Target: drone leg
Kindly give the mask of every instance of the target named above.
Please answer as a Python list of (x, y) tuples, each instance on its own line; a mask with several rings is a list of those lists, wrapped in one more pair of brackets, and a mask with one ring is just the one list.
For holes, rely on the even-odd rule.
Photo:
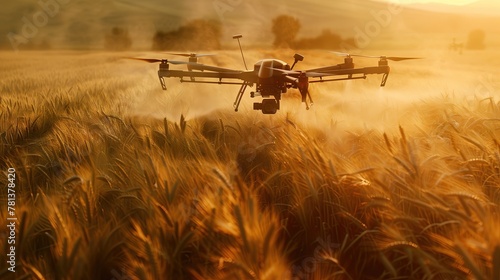
[(384, 73), (382, 79), (381, 85), (379, 86), (384, 87), (387, 81), (389, 73)]
[(309, 91), (306, 89), (299, 89), (300, 95), (301, 93), (302, 101), (303, 102), (304, 102), (306, 106), (306, 110), (309, 110), (309, 105), (307, 101), (307, 96), (309, 96), (309, 99), (312, 101), (310, 97)]
[(307, 95), (308, 95), (310, 102), (311, 107), (314, 103), (312, 99), (309, 91), (307, 91)]
[[(188, 63), (187, 67), (188, 71), (192, 72), (192, 68)], [(190, 77), (191, 82), (192, 81), (195, 81), (195, 78), (194, 77)]]
[(163, 90), (167, 90), (167, 88), (165, 82), (164, 77), (160, 76), (159, 75), (159, 79)]
[(242, 98), (248, 84), (246, 83), (247, 82), (243, 83), (237, 95), (234, 103), (233, 106), (235, 108), (235, 112), (237, 112)]

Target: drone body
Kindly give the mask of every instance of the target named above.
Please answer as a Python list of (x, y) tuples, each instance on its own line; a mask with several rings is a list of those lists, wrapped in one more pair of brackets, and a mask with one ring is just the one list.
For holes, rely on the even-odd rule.
[[(173, 61), (165, 59), (147, 59), (133, 58), (151, 63), (160, 62), (158, 74), (162, 89), (167, 90), (165, 78), (180, 78), (180, 82), (195, 83), (204, 83), (240, 85), (234, 104), (235, 111), (237, 111), (246, 88), (256, 86), (255, 90), (250, 93), (251, 97), (261, 96), (263, 101), (254, 103), (253, 110), (260, 110), (265, 114), (275, 114), (280, 108), (281, 95), (285, 93), (291, 88), (298, 89), (307, 108), (312, 101), (308, 88), (310, 83), (315, 83), (345, 80), (366, 79), (367, 74), (383, 74), (381, 86), (385, 86), (390, 69), (388, 65), (388, 60), (400, 61), (413, 58), (387, 57), (375, 57), (380, 59), (377, 66), (360, 68), (354, 68), (353, 55), (337, 53), (339, 55), (345, 56), (344, 63), (335, 65), (299, 71), (292, 70), (296, 64), (304, 59), (303, 55), (295, 54), (292, 66), (279, 59), (264, 59), (255, 63), (252, 70), (238, 70), (202, 64), (198, 63), (198, 57), (208, 56), (209, 55), (189, 54), (173, 54), (189, 57), (189, 61)], [(183, 64), (187, 66), (187, 70), (170, 69), (170, 65)], [(239, 40), (241, 34), (232, 37)], [(242, 52), (243, 61), (247, 66)]]
[[(286, 93), (288, 89), (295, 80), (285, 75), (278, 70), (290, 71), (291, 67), (286, 62), (276, 59), (263, 59), (254, 64), (253, 70), (240, 71), (198, 64), (188, 64), (190, 71), (174, 70), (170, 70), (167, 62), (160, 63), (160, 69), (158, 73), (163, 89), (166, 89), (164, 78), (176, 77), (181, 79), (181, 82), (198, 83), (237, 84), (241, 86), (236, 98), (234, 105), (236, 112), (246, 88), (256, 86), (256, 90), (251, 92), (250, 97), (262, 96), (262, 103), (254, 103), (254, 110), (261, 110), (265, 114), (275, 114), (280, 106), (281, 94)], [(219, 81), (213, 81), (214, 78)]]

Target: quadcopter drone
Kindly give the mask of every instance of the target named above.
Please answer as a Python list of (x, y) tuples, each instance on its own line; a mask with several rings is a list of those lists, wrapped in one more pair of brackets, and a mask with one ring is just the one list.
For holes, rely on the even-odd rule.
[[(344, 58), (344, 63), (336, 65), (297, 71), (292, 69), (297, 63), (305, 58), (299, 54), (294, 54), (294, 62), (291, 66), (282, 60), (276, 59), (263, 59), (255, 63), (253, 70), (248, 70), (239, 40), (243, 35), (235, 35), (232, 39), (237, 39), (246, 70), (238, 70), (225, 68), (198, 63), (198, 58), (212, 55), (210, 54), (198, 54), (170, 53), (175, 55), (188, 57), (188, 61), (176, 61), (164, 59), (130, 58), (151, 63), (160, 63), (158, 75), (163, 90), (167, 90), (165, 78), (180, 78), (180, 82), (193, 83), (224, 84), (241, 85), (233, 105), (236, 112), (237, 112), (244, 93), (247, 88), (256, 85), (256, 89), (250, 93), (251, 99), (259, 95), (263, 98), (261, 102), (256, 102), (252, 105), (254, 110), (261, 110), (263, 114), (275, 114), (280, 108), (281, 95), (287, 92), (289, 88), (298, 89), (307, 110), (313, 103), (308, 87), (312, 83), (317, 83), (346, 80), (365, 79), (368, 74), (382, 74), (381, 87), (385, 86), (390, 70), (388, 61), (399, 61), (413, 59), (418, 59), (411, 57), (399, 57), (352, 55), (346, 53), (332, 52)], [(353, 57), (379, 58), (378, 65), (372, 67), (354, 68)], [(176, 70), (170, 69), (170, 65), (186, 65), (188, 70)]]

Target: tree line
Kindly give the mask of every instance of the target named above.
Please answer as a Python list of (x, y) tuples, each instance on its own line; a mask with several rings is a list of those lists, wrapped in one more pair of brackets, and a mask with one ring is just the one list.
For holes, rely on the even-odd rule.
[[(208, 49), (220, 49), (221, 45), (222, 27), (221, 23), (215, 20), (197, 19), (189, 22), (175, 30), (165, 31), (160, 30), (156, 31), (152, 39), (152, 44), (151, 48), (154, 50), (185, 50)], [(308, 49), (312, 48), (321, 49), (337, 49), (340, 44), (345, 43), (355, 47), (355, 42), (352, 38), (344, 40), (341, 36), (328, 29), (323, 30), (318, 36), (298, 39), (296, 37), (301, 28), (301, 24), (299, 20), (293, 17), (285, 15), (281, 15), (273, 19), (271, 31), (274, 37), (273, 46), (280, 48), (285, 47), (303, 49)], [(104, 47), (108, 50), (117, 51), (129, 50), (132, 46), (132, 39), (128, 31), (124, 28), (118, 27), (114, 27), (105, 37)]]
[[(157, 30), (152, 39), (152, 50), (180, 50), (217, 49), (221, 48), (221, 38), (223, 29), (221, 23), (215, 20), (197, 19), (188, 22), (174, 30), (167, 31)], [(312, 37), (297, 38), (302, 25), (298, 19), (288, 15), (279, 15), (272, 20), (270, 32), (274, 35), (273, 46), (277, 48), (312, 49), (342, 49), (342, 46), (358, 47), (355, 38), (345, 38), (329, 29), (322, 30), (319, 35)], [(105, 36), (105, 48), (114, 51), (121, 51), (130, 49), (132, 45), (132, 39), (129, 33), (125, 28), (115, 27)], [(467, 49), (485, 49), (485, 33), (480, 30), (473, 30), (469, 34), (466, 46)]]

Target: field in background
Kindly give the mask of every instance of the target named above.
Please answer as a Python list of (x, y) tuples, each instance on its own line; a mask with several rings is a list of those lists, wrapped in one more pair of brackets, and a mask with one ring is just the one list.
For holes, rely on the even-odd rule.
[[(211, 85), (190, 85), (167, 79), (168, 92), (161, 91), (155, 65), (120, 59), (124, 56), (157, 57), (152, 53), (113, 54), (74, 52), (39, 52), (1, 53), (0, 84), (0, 165), (4, 174), (10, 166), (17, 170), (17, 273), (6, 271), (7, 242), (1, 242), (0, 273), (1, 279), (229, 279), (498, 279), (500, 275), (500, 98), (493, 74), (498, 69), (496, 52), (466, 52), (462, 55), (432, 49), (387, 55), (423, 56), (425, 60), (391, 63), (392, 71), (385, 89), (378, 88), (381, 76), (369, 76), (367, 80), (312, 85), (310, 89), (316, 104), (308, 112), (293, 90), (282, 99), (283, 110), (271, 116), (252, 111), (252, 100), (246, 95), (239, 113), (230, 110), (238, 87)], [(322, 51), (307, 51), (298, 69), (340, 63), (342, 59)], [(243, 68), (238, 51), (232, 51), (201, 61), (234, 68)], [(293, 50), (247, 52), (247, 63), (273, 56), (291, 62)], [(357, 59), (357, 66), (376, 65), (376, 60)], [(0, 192), (1, 205), (7, 205), (7, 191)], [(6, 207), (0, 207), (1, 221), (7, 221)], [(2, 173), (1, 186), (8, 184)], [(3, 241), (8, 231), (0, 231)]]

